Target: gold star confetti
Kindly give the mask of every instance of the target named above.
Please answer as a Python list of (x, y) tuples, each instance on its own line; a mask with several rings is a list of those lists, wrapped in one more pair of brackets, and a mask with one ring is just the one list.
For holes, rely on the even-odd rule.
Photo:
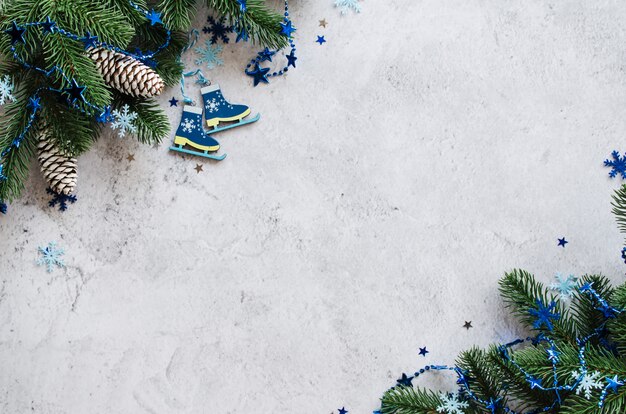
[(197, 164), (195, 168), (194, 168), (197, 172), (198, 174), (203, 171), (203, 166), (201, 164)]
[(134, 155), (135, 154), (131, 154), (129, 153), (127, 157), (127, 159), (130, 163), (131, 162), (135, 160)]
[(323, 19), (319, 21), (319, 26), (322, 27), (326, 28), (327, 24), (327, 21), (324, 19)]

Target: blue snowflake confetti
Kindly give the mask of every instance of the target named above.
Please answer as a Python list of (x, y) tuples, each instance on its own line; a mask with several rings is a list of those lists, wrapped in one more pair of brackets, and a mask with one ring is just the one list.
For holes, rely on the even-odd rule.
[(50, 202), (49, 200), (49, 207), (54, 207), (59, 203), (59, 211), (66, 211), (68, 206), (67, 205), (68, 201), (73, 204), (77, 201), (77, 197), (74, 195), (66, 195), (62, 193), (59, 194), (49, 188), (45, 191), (49, 194), (54, 196)]
[(537, 309), (533, 308), (529, 309), (528, 313), (532, 316), (534, 316), (538, 319), (532, 324), (535, 329), (539, 329), (544, 325), (549, 331), (553, 331), (554, 327), (552, 323), (553, 320), (557, 320), (560, 318), (560, 314), (552, 311), (556, 308), (556, 303), (552, 300), (548, 306), (547, 306), (539, 299), (536, 300)]
[(565, 278), (561, 273), (557, 273), (555, 277), (556, 280), (557, 281), (551, 284), (550, 289), (558, 291), (562, 299), (572, 299), (577, 288), (577, 283), (578, 279), (574, 275), (570, 275)]
[(211, 16), (208, 16), (207, 21), (210, 24), (202, 29), (205, 34), (211, 34), (210, 43), (215, 44), (220, 39), (225, 43), (229, 43), (229, 39), (228, 35), (233, 32), (233, 28), (226, 25), (225, 20), (225, 16), (217, 20)]
[(613, 169), (609, 173), (610, 178), (615, 178), (619, 174), (621, 175), (622, 179), (626, 179), (626, 153), (624, 156), (620, 156), (620, 153), (617, 151), (613, 151), (611, 155), (612, 155), (612, 160), (607, 159), (604, 162), (605, 167), (610, 167)]
[(62, 258), (64, 254), (64, 250), (57, 247), (56, 242), (51, 242), (45, 247), (38, 247), (38, 251), (41, 256), (37, 260), (37, 265), (45, 265), (49, 273), (53, 271), (55, 267), (66, 267)]
[(199, 47), (195, 48), (195, 51), (199, 57), (199, 58), (195, 60), (196, 65), (201, 65), (205, 63), (208, 69), (212, 69), (219, 65), (223, 65), (223, 60), (219, 56), (223, 49), (223, 46), (214, 45), (210, 40), (206, 40), (205, 47)]
[(353, 10), (356, 13), (360, 13), (362, 9), (361, 4), (360, 6), (359, 0), (336, 0), (335, 3), (335, 7), (339, 8), (342, 15), (348, 14), (349, 10)]

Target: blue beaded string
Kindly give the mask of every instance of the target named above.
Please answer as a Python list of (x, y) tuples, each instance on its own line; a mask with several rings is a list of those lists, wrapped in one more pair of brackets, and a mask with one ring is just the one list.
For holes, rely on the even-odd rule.
[[(561, 404), (561, 392), (574, 391), (588, 374), (588, 368), (585, 356), (586, 347), (590, 340), (597, 337), (601, 338), (608, 320), (621, 314), (624, 310), (611, 307), (605, 299), (594, 289), (590, 283), (586, 283), (578, 288), (579, 292), (586, 294), (598, 304), (595, 308), (603, 313), (605, 320), (594, 332), (581, 339), (577, 339), (579, 367), (578, 375), (572, 385), (559, 385), (557, 371), (560, 353), (554, 341), (550, 338), (541, 333), (534, 337), (528, 337), (524, 339), (518, 339), (498, 347), (501, 357), (523, 374), (531, 389), (537, 389), (542, 391), (554, 393), (554, 401), (548, 406), (526, 412), (516, 411), (505, 405), (502, 405), (501, 398), (486, 400), (479, 398), (471, 388), (466, 372), (458, 366), (436, 365), (429, 365), (415, 372), (411, 378), (403, 374), (401, 379), (397, 379), (397, 386), (411, 386), (412, 380), (427, 372), (440, 371), (454, 371), (458, 378), (456, 382), (460, 387), (459, 394), (467, 400), (472, 400), (495, 414), (499, 408), (510, 414), (537, 414), (550, 411)], [(544, 386), (539, 379), (520, 366), (513, 358), (510, 352), (511, 348), (530, 342), (535, 346), (543, 342), (548, 343), (547, 356), (552, 366), (552, 386)], [(602, 389), (597, 406), (602, 409), (607, 396), (610, 391), (617, 392), (617, 388), (626, 385), (626, 378), (621, 379), (616, 376), (612, 378), (606, 378), (607, 385)]]
[[(260, 67), (261, 61), (270, 60), (272, 56), (279, 52), (279, 50), (270, 50), (266, 48), (258, 53), (257, 56), (248, 63), (244, 71), (248, 76), (255, 77), (255, 87), (259, 83), (257, 79), (259, 71), (268, 72), (260, 77), (264, 78), (264, 82), (268, 82), (267, 78), (283, 76), (288, 72), (290, 66), (296, 67), (294, 62), (297, 58), (295, 54), (296, 50), (296, 46), (291, 33), (297, 30), (292, 27), (292, 23), (289, 17), (289, 9), (288, 0), (284, 0), (285, 8), (283, 20), (284, 24), (281, 24), (282, 30), (282, 34), (288, 38), (290, 49), (290, 53), (287, 58), (289, 62), (281, 69), (271, 73)], [(247, 40), (248, 36), (243, 27), (239, 27), (239, 21), (234, 28), (238, 32), (237, 42), (241, 39)], [(245, 13), (245, 2), (242, 6), (242, 13)], [(254, 66), (254, 71), (249, 70)]]
[[(181, 93), (183, 98), (183, 102), (189, 105), (194, 104), (194, 100), (187, 95), (186, 94), (185, 82), (185, 78), (190, 77), (197, 77), (195, 83), (202, 86), (210, 85), (210, 81), (206, 78), (201, 70), (197, 69), (198, 70), (185, 72), (182, 74), (180, 83), (181, 85)], [(197, 42), (199, 38), (199, 31), (196, 29), (194, 29), (189, 32), (187, 45), (183, 48), (181, 52), (181, 56), (189, 50), (194, 47)]]
[[(162, 23), (160, 14), (153, 10), (148, 11), (129, 0), (129, 4), (136, 10), (144, 15), (150, 22), (152, 26), (161, 25), (166, 29), (166, 40), (154, 51), (148, 51), (144, 54), (140, 49), (135, 53), (128, 52), (114, 45), (99, 41), (97, 36), (93, 36), (88, 32), (83, 36), (79, 36), (60, 27), (48, 16), (45, 21), (24, 23), (20, 25), (12, 21), (12, 29), (5, 30), (5, 34), (10, 34), (13, 38), (10, 50), (13, 57), (19, 64), (28, 70), (32, 70), (41, 73), (44, 77), (48, 78), (57, 73), (69, 87), (65, 88), (42, 87), (36, 90), (30, 98), (27, 108), (30, 112), (26, 125), (20, 134), (13, 140), (11, 144), (0, 153), (0, 160), (4, 159), (14, 150), (18, 149), (35, 122), (38, 113), (41, 109), (40, 97), (41, 91), (46, 91), (69, 95), (68, 104), (73, 108), (87, 115), (97, 114), (96, 121), (103, 123), (109, 123), (111, 116), (111, 106), (100, 107), (86, 100), (83, 94), (85, 87), (78, 84), (75, 78), (68, 76), (60, 66), (54, 65), (47, 69), (42, 68), (27, 62), (20, 56), (15, 45), (21, 43), (26, 44), (23, 35), (31, 28), (41, 28), (44, 34), (57, 33), (67, 38), (83, 43), (86, 49), (100, 47), (115, 51), (128, 57), (141, 61), (150, 66), (155, 67), (156, 63), (153, 59), (155, 55), (167, 48), (171, 42), (171, 30)], [(7, 175), (3, 173), (4, 165), (0, 163), (0, 184), (8, 179)], [(5, 213), (6, 205), (0, 199), (0, 207)], [(77, 101), (82, 102), (90, 111), (83, 108)]]

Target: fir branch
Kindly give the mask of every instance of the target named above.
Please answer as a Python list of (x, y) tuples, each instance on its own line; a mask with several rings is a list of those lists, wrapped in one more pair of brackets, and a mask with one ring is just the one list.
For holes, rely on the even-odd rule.
[(240, 5), (237, 0), (207, 0), (208, 6), (227, 18), (232, 26), (239, 18), (239, 23), (249, 34), (251, 39), (254, 43), (271, 48), (280, 49), (288, 45), (288, 38), (281, 34), (281, 28), (280, 24), (283, 20), (283, 16), (269, 8), (265, 4), (264, 0), (247, 0), (247, 12), (241, 13)]
[(615, 216), (619, 228), (622, 233), (626, 233), (626, 183), (620, 189), (616, 190), (612, 197), (614, 201), (611, 203), (613, 207), (612, 212)]
[(173, 30), (187, 30), (191, 24), (191, 17), (195, 12), (195, 6), (196, 0), (163, 0), (158, 4), (158, 9), (162, 14), (163, 21)]
[(92, 117), (88, 117), (84, 114), (78, 111), (70, 109), (63, 103), (59, 101), (57, 96), (47, 96), (43, 101), (41, 116), (42, 127), (48, 130), (50, 138), (55, 144), (58, 149), (65, 154), (72, 157), (77, 157), (88, 150), (95, 141), (101, 127)]
[[(517, 405), (516, 410), (524, 412), (530, 410), (540, 408), (551, 405), (551, 396), (540, 390), (531, 388), (524, 374), (511, 362), (503, 357), (498, 346), (494, 345), (490, 347), (488, 352), (490, 363), (497, 368), (498, 374), (497, 384), (505, 388), (508, 395), (512, 397), (513, 402)], [(520, 350), (511, 352), (511, 359), (517, 361), (523, 353)], [(547, 358), (543, 358), (542, 364), (546, 364)], [(539, 376), (539, 372), (533, 371), (535, 373)]]
[[(84, 96), (86, 100), (99, 107), (107, 106), (111, 101), (111, 95), (94, 63), (85, 53), (84, 48), (76, 42), (72, 41), (57, 33), (46, 36), (43, 40), (44, 54), (48, 62), (53, 62), (64, 71), (67, 76), (75, 79), (78, 84), (85, 87)], [(55, 84), (60, 89), (65, 88), (70, 86), (69, 81), (57, 72), (52, 75)], [(80, 102), (76, 102), (81, 106), (81, 108), (89, 113), (93, 113), (93, 108)]]
[[(157, 63), (155, 70), (161, 77), (167, 86), (172, 86), (177, 85), (180, 81), (184, 68), (180, 60), (180, 56), (184, 47), (188, 44), (188, 34), (179, 31), (171, 32), (170, 46), (156, 55), (155, 59)], [(130, 46), (144, 50), (152, 50), (164, 43), (166, 36), (165, 30), (157, 30), (148, 24), (144, 24), (137, 27), (137, 35), (132, 41)]]
[[(476, 347), (461, 353), (457, 361), (457, 366), (466, 372), (466, 377), (469, 385), (473, 392), (481, 399), (486, 401), (495, 400), (502, 398), (502, 402), (505, 403), (506, 391), (504, 385), (500, 380), (496, 366), (491, 363), (488, 353)], [(500, 409), (494, 414), (503, 414), (504, 410)]]
[[(36, 142), (36, 125), (32, 125), (18, 148), (13, 148), (5, 158), (0, 161), (3, 166), (3, 174), (8, 178), (0, 183), (0, 201), (10, 202), (19, 196), (24, 187), (24, 183), (28, 176), (30, 161), (34, 153)], [(19, 89), (15, 94), (16, 100), (6, 106), (6, 110), (0, 126), (0, 131), (4, 131), (0, 137), (0, 152), (12, 145), (13, 141), (23, 132), (28, 124), (31, 112), (28, 108), (28, 101), (39, 85), (35, 82), (28, 82), (25, 87)]]
[(541, 283), (537, 282), (531, 274), (522, 270), (515, 270), (505, 275), (499, 282), (499, 289), (505, 303), (506, 307), (512, 309), (513, 313), (531, 329), (536, 318), (529, 313), (529, 309), (537, 309), (537, 300), (541, 300), (544, 305), (547, 305), (553, 301), (556, 305), (555, 312), (559, 313), (560, 317), (556, 320), (551, 321), (554, 326), (553, 332), (549, 330), (544, 326), (534, 330), (556, 337), (574, 344), (576, 343), (577, 333), (575, 324), (569, 313), (558, 298), (553, 294), (549, 294), (547, 289)]
[[(623, 312), (614, 319), (609, 320), (607, 324), (608, 331), (610, 332), (611, 338), (614, 342), (620, 355), (626, 355), (626, 312)], [(618, 309), (626, 309), (626, 284), (624, 284), (615, 289), (611, 298), (610, 305)]]
[(438, 395), (433, 392), (420, 389), (416, 389), (409, 387), (399, 386), (389, 390), (382, 396), (381, 414), (440, 414), (436, 409), (443, 403)]
[[(572, 301), (570, 308), (574, 317), (579, 337), (585, 337), (590, 335), (600, 328), (606, 320), (602, 312), (597, 309), (598, 304), (596, 300), (591, 298), (587, 293), (582, 293), (577, 290)], [(604, 299), (610, 300), (613, 290), (610, 285), (610, 281), (606, 277), (595, 275), (586, 275), (581, 278), (582, 283), (590, 283), (597, 293), (601, 295)], [(593, 337), (593, 343), (598, 343), (598, 338)]]

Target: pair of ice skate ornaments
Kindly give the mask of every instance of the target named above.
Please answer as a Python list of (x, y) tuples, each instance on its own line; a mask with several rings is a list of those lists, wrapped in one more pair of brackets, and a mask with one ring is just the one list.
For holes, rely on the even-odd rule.
[[(255, 122), (260, 119), (259, 113), (251, 118), (245, 119), (251, 112), (249, 107), (242, 105), (231, 104), (223, 97), (219, 85), (215, 84), (201, 89), (204, 107), (191, 106), (185, 105), (183, 111), (182, 119), (175, 136), (174, 143), (170, 150), (203, 157), (219, 161), (225, 158), (226, 154), (219, 155), (215, 154), (220, 148), (219, 142), (209, 135)], [(203, 116), (203, 108), (207, 125), (210, 131), (205, 131), (202, 120)], [(219, 126), (225, 123), (229, 124)]]

